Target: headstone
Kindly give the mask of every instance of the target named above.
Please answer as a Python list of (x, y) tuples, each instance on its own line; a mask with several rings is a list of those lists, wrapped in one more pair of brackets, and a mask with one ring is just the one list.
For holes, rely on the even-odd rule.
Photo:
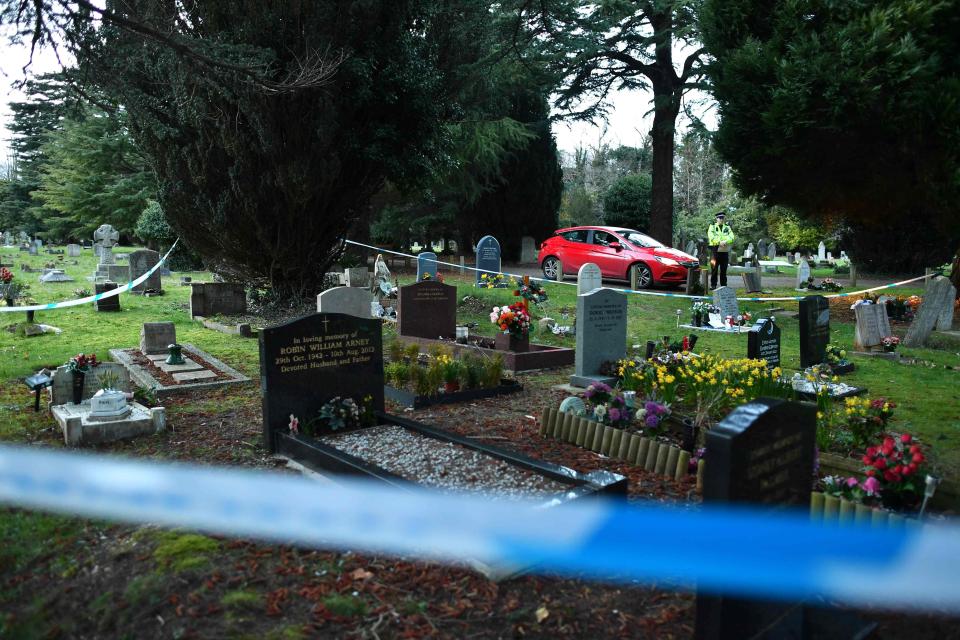
[(521, 264), (535, 264), (537, 261), (538, 252), (534, 238), (529, 236), (523, 236), (521, 239)]
[(775, 242), (771, 242), (768, 246), (768, 251), (767, 255), (770, 260), (774, 260), (776, 257), (777, 246)]
[(797, 269), (796, 282), (796, 288), (800, 289), (802, 284), (806, 283), (810, 277), (811, 273), (810, 267), (806, 259), (800, 259)]
[(800, 252), (795, 252), (793, 255), (793, 259), (796, 264), (800, 264), (802, 257)]
[(910, 326), (902, 345), (909, 347), (922, 347), (944, 312), (944, 307), (948, 305), (952, 307), (956, 297), (956, 291), (949, 279), (939, 276), (932, 280), (926, 289), (921, 306)]
[(833, 258), (832, 252), (828, 251), (826, 253), (826, 258), (827, 262), (832, 263), (834, 260), (834, 256)]
[(422, 252), (417, 257), (417, 280), (418, 282), (424, 279), (424, 274), (428, 274), (428, 279), (433, 280), (437, 280), (437, 254), (430, 252)]
[(168, 346), (177, 342), (176, 337), (176, 330), (173, 322), (147, 322), (142, 325), (140, 337), (140, 352), (146, 355), (164, 354), (168, 354)]
[(840, 255), (840, 259), (849, 261), (849, 258), (844, 250), (842, 250)]
[(882, 339), (892, 334), (887, 313), (886, 305), (878, 302), (878, 304), (858, 304), (854, 309), (856, 321), (854, 344), (854, 348), (859, 351), (882, 350)]
[(79, 257), (81, 252), (81, 247), (77, 244), (67, 244), (67, 255), (74, 258)]
[[(943, 305), (942, 310), (935, 327), (936, 331), (948, 331), (952, 330), (954, 315), (954, 309), (955, 305), (951, 302)], [(956, 300), (956, 296), (954, 293), (952, 300)]]
[(374, 296), (367, 290), (354, 287), (344, 287), (332, 288), (324, 291), (317, 296), (317, 313), (340, 313), (366, 319), (371, 317), (371, 304)]
[(792, 265), (796, 263), (794, 255), (787, 251), (786, 255), (786, 259), (788, 263)]
[(46, 283), (67, 282), (72, 282), (75, 280), (64, 273), (62, 269), (49, 269), (40, 278), (40, 282)]
[(38, 255), (38, 250), (36, 245), (32, 244), (28, 246), (28, 254), (32, 256), (34, 256)]
[(191, 317), (202, 316), (206, 317), (219, 314), (228, 315), (244, 314), (247, 310), (247, 304), (244, 286), (238, 283), (191, 283), (190, 312)]
[[(814, 404), (763, 398), (734, 409), (724, 420), (707, 432), (707, 457), (703, 486), (704, 505), (747, 504), (773, 511), (788, 509), (809, 509), (810, 494), (815, 452), (816, 408)], [(743, 638), (807, 638), (803, 630), (803, 608), (794, 603), (753, 601), (740, 598), (700, 594), (697, 599), (695, 637), (703, 640)]]
[(818, 245), (818, 251), (817, 256), (818, 262), (822, 262), (826, 260), (827, 257), (826, 252), (826, 246), (822, 240)]
[(116, 245), (119, 239), (119, 234), (110, 224), (103, 224), (94, 232), (94, 239), (99, 245), (99, 265), (110, 265), (115, 263), (112, 252), (112, 248)]
[(730, 316), (735, 316), (739, 315), (739, 309), (735, 291), (732, 287), (726, 286), (716, 287), (713, 293), (713, 297), (714, 305), (720, 308), (720, 313), (723, 318)]
[(40, 238), (36, 238), (33, 240), (33, 244), (37, 247), (38, 250), (43, 247), (43, 242)]
[(745, 288), (747, 293), (762, 292), (762, 281), (761, 274), (757, 269), (750, 268), (750, 269), (742, 273)]
[(754, 250), (754, 245), (751, 241), (748, 245), (744, 252), (743, 257), (745, 260), (753, 257), (755, 249)]
[(384, 385), (381, 320), (358, 318), (350, 315), (318, 313), (280, 325), (262, 329), (259, 333), (262, 407), (265, 443), (269, 451), (276, 451), (283, 434), (287, 433), (291, 415), (296, 416), (302, 424), (314, 419), (323, 405), (334, 397), (351, 398), (360, 405), (368, 395), (372, 400), (372, 409), (384, 412)]
[(761, 238), (757, 244), (758, 254), (761, 258), (765, 258), (767, 255), (767, 242)]
[(692, 239), (685, 244), (684, 252), (689, 255), (695, 257), (697, 256), (697, 243)]
[[(84, 384), (81, 399), (87, 400), (100, 390), (99, 376), (106, 374), (112, 374), (118, 378), (117, 390), (129, 392), (131, 388), (129, 373), (124, 365), (111, 362), (102, 362), (84, 375)], [(74, 374), (64, 365), (57, 368), (54, 373), (50, 391), (51, 405), (58, 405), (73, 403), (72, 383)]]
[(710, 258), (708, 247), (706, 240), (699, 240), (697, 244), (697, 252), (696, 256), (701, 265), (709, 264)]
[(767, 361), (767, 368), (772, 369), (780, 366), (781, 340), (781, 331), (772, 318), (760, 318), (751, 328), (748, 334), (748, 350), (747, 357), (751, 359), (762, 359)]
[(828, 300), (824, 296), (814, 295), (804, 297), (799, 304), (800, 317), (799, 322), (801, 369), (825, 362), (827, 344), (830, 342), (830, 316)]
[(588, 293), (602, 286), (602, 274), (600, 269), (596, 264), (588, 262), (582, 265), (578, 271), (577, 284), (577, 291), (578, 295)]
[[(146, 273), (158, 264), (160, 259), (160, 254), (155, 251), (145, 249), (135, 251), (129, 254), (128, 263), (129, 267), (128, 276), (128, 281), (132, 281)], [(143, 293), (148, 290), (158, 291), (162, 290), (162, 280), (158, 269), (153, 274), (142, 283), (136, 286), (131, 290), (135, 293)]]
[[(93, 304), (96, 311), (112, 312), (121, 310), (119, 295), (113, 296), (94, 300)], [(99, 294), (108, 292), (118, 288), (120, 286), (113, 282), (106, 282), (102, 283), (95, 283), (95, 294)]]
[(447, 248), (449, 253), (456, 254), (458, 250), (458, 243), (454, 240), (449, 240), (447, 243)]
[(398, 333), (403, 336), (418, 337), (431, 339), (456, 337), (456, 321), (457, 291), (456, 287), (435, 281), (423, 281), (398, 288)]
[(126, 284), (129, 280), (129, 269), (127, 265), (105, 265), (106, 273), (105, 279), (112, 282)]
[(344, 269), (346, 286), (350, 287), (369, 288), (370, 284), (370, 271), (365, 267), (357, 267)]
[(600, 288), (577, 296), (577, 319), (575, 365), (575, 374), (570, 378), (573, 386), (586, 387), (595, 382), (600, 381), (610, 383), (613, 379), (600, 375), (601, 366), (607, 362), (615, 362), (625, 356), (626, 350), (627, 315), (627, 298), (625, 294), (609, 289)]
[(492, 236), (488, 235), (483, 237), (477, 244), (475, 266), (476, 283), (480, 284), (482, 274), (494, 275), (501, 272), (501, 250), (499, 242)]

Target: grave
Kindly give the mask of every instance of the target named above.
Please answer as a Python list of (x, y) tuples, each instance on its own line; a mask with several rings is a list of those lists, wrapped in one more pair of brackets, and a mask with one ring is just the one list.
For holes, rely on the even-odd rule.
[(952, 319), (952, 309), (956, 296), (956, 291), (949, 279), (939, 276), (930, 281), (927, 287), (920, 308), (911, 324), (903, 341), (903, 345), (909, 347), (922, 347), (938, 323), (945, 322), (943, 318), (949, 313)]
[[(128, 282), (136, 279), (153, 269), (160, 262), (160, 254), (155, 251), (144, 249), (135, 251), (129, 254), (128, 263)], [(162, 282), (159, 270), (155, 270), (144, 282), (134, 287), (131, 292), (142, 294), (149, 290), (158, 292), (162, 291)]]
[(59, 269), (51, 269), (47, 270), (46, 269), (44, 274), (40, 276), (39, 281), (45, 283), (68, 282), (72, 282), (75, 280), (64, 273), (66, 271)]
[(214, 283), (190, 283), (191, 288), (190, 305), (190, 314), (192, 318), (203, 317), (215, 315), (236, 315), (245, 314), (247, 310), (247, 303), (244, 286), (238, 283), (228, 283), (216, 282)]
[(81, 250), (80, 245), (76, 244), (68, 244), (66, 250), (69, 257), (75, 258), (80, 256)]
[(126, 368), (132, 380), (139, 386), (153, 393), (159, 398), (191, 391), (206, 390), (239, 384), (250, 384), (250, 379), (211, 355), (190, 344), (181, 344), (181, 348), (184, 364), (166, 364), (167, 352), (155, 354), (145, 354), (139, 348), (117, 349), (110, 349), (110, 356)]
[(536, 243), (533, 237), (527, 236), (523, 236), (521, 239), (521, 251), (520, 260), (521, 264), (537, 264), (538, 252)]
[(157, 433), (165, 429), (165, 411), (163, 407), (148, 408), (136, 402), (128, 401), (124, 410), (107, 419), (91, 416), (91, 401), (100, 389), (100, 376), (108, 374), (117, 378), (118, 382), (114, 385), (117, 390), (128, 394), (131, 389), (129, 375), (124, 367), (118, 364), (105, 362), (85, 373), (80, 404), (73, 404), (73, 375), (65, 365), (57, 368), (54, 373), (51, 385), (48, 389), (51, 413), (63, 432), (65, 443), (69, 446), (86, 446)]
[(125, 284), (128, 282), (129, 270), (127, 266), (119, 265), (108, 265), (105, 267), (107, 275), (106, 277), (106, 281)]
[(571, 386), (586, 387), (595, 382), (613, 383), (617, 379), (600, 375), (601, 366), (606, 362), (617, 361), (626, 355), (627, 305), (626, 295), (610, 289), (600, 289), (577, 296), (577, 322), (575, 364), (575, 371), (570, 380)]
[[(505, 451), (385, 413), (381, 321), (373, 319), (362, 319), (340, 314), (316, 314), (262, 330), (260, 338), (260, 359), (264, 441), (267, 449), (315, 471), (363, 475), (406, 490), (424, 486), (460, 490), (484, 490), (489, 482), (498, 486), (504, 477), (517, 473), (530, 474), (558, 489), (548, 497), (550, 504), (560, 504), (576, 497), (597, 494), (623, 494), (626, 490), (625, 477), (605, 472), (586, 474)], [(316, 417), (324, 404), (337, 397), (362, 403), (364, 397), (375, 414), (373, 423), (335, 431)], [(304, 426), (291, 433), (291, 416), (295, 416), (301, 425), (315, 425), (316, 431), (309, 436)], [(439, 476), (423, 469), (441, 465), (445, 471)], [(450, 453), (442, 462), (435, 461), (438, 448)], [(404, 458), (413, 465), (403, 465)]]
[(400, 287), (398, 297), (398, 333), (402, 336), (436, 339), (451, 339), (456, 337), (456, 322), (457, 292), (456, 287), (435, 281), (424, 281)]
[(762, 258), (767, 257), (767, 243), (765, 239), (761, 238), (757, 243), (757, 247), (758, 255)]
[(754, 243), (750, 242), (744, 251), (743, 257), (745, 261), (753, 257), (755, 252)]
[(826, 247), (823, 241), (818, 243), (817, 258), (818, 263), (825, 262), (827, 260)]
[(689, 255), (695, 257), (697, 256), (697, 243), (692, 239), (686, 243), (684, 248), (684, 252)]
[(149, 322), (142, 325), (140, 341), (140, 352), (146, 355), (168, 354), (168, 345), (177, 343), (176, 336), (176, 330), (173, 322)]
[(768, 245), (767, 256), (769, 260), (775, 260), (776, 256), (777, 246), (775, 242), (772, 242)]
[(762, 292), (762, 281), (761, 272), (757, 269), (751, 266), (741, 274), (743, 279), (745, 289), (747, 293), (758, 293)]
[(735, 317), (740, 314), (735, 290), (731, 287), (727, 286), (721, 286), (713, 290), (713, 302), (720, 310), (721, 318), (725, 320), (729, 315)]
[(824, 296), (814, 295), (804, 297), (799, 304), (800, 317), (799, 322), (801, 369), (825, 362), (826, 348), (830, 340), (830, 316), (828, 300)]
[(766, 360), (768, 369), (779, 367), (781, 362), (781, 331), (772, 318), (759, 318), (748, 333), (747, 357), (751, 359), (759, 359)]
[(438, 269), (437, 260), (437, 254), (430, 252), (423, 252), (417, 256), (417, 282), (426, 279), (433, 280), (437, 280), (437, 273)]
[(95, 231), (94, 236), (98, 248), (98, 267), (93, 277), (94, 281), (99, 278), (109, 278), (107, 266), (116, 265), (112, 250), (119, 240), (119, 234), (110, 224), (103, 224)]
[(31, 244), (27, 249), (28, 253), (28, 255), (32, 256), (36, 256), (38, 255), (38, 251), (36, 245)]
[(495, 275), (501, 272), (501, 248), (499, 243), (493, 236), (487, 235), (478, 242), (476, 250), (475, 267), (476, 284), (480, 284), (482, 275), (485, 273), (489, 276)]
[(598, 288), (602, 288), (602, 276), (600, 268), (596, 264), (588, 262), (582, 265), (578, 271), (577, 282), (577, 290), (578, 296), (589, 293)]
[(373, 295), (367, 290), (349, 287), (334, 287), (323, 292), (317, 296), (317, 313), (340, 313), (360, 318), (371, 318), (371, 304), (374, 299)]
[(859, 303), (854, 308), (856, 322), (854, 344), (854, 350), (864, 352), (883, 352), (882, 339), (892, 335), (886, 304)]
[[(117, 312), (121, 311), (119, 294), (108, 297), (95, 299), (93, 303), (95, 310), (99, 312)], [(94, 286), (94, 293), (98, 295), (117, 289), (119, 285), (113, 282), (96, 283)]]
[[(816, 427), (816, 407), (812, 404), (762, 398), (735, 409), (722, 421), (707, 432), (706, 463), (703, 484), (704, 505), (741, 504), (768, 509), (773, 512), (786, 509), (809, 510)], [(767, 638), (804, 638), (804, 609), (795, 603), (757, 601), (718, 595), (697, 594), (695, 638), (702, 639)]]
[(811, 275), (811, 272), (809, 264), (805, 258), (798, 259), (798, 264), (796, 278), (796, 290), (807, 290), (801, 286), (806, 284)]
[(348, 268), (344, 270), (345, 278), (345, 286), (349, 287), (364, 288), (370, 288), (370, 271), (365, 267), (356, 267), (354, 268)]

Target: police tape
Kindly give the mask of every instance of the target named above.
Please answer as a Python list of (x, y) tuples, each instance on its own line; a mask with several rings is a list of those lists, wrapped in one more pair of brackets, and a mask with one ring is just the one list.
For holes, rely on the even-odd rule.
[[(639, 290), (604, 286), (603, 288), (629, 294), (671, 298), (693, 299), (697, 300), (708, 299), (710, 296)], [(925, 275), (909, 279), (865, 289), (844, 293), (825, 294), (824, 298), (839, 298), (859, 295), (896, 287), (926, 279), (931, 276)], [(498, 274), (515, 278), (522, 279), (523, 275), (500, 271), (498, 272), (487, 269), (482, 269), (436, 260), (431, 260), (437, 264), (454, 268), (492, 274)], [(766, 302), (793, 301), (800, 301), (806, 296), (786, 296), (774, 297), (736, 297), (738, 301)], [(344, 243), (408, 258), (417, 258), (417, 256), (354, 241), (347, 239)], [(541, 278), (535, 280), (570, 286), (577, 286), (576, 283), (569, 282), (548, 280)]]
[(337, 479), (336, 485), (278, 473), (137, 461), (110, 456), (44, 451), (24, 447), (0, 446), (0, 503), (67, 514), (194, 529), (214, 534), (325, 548), (355, 550), (445, 562), (479, 561), (491, 567), (518, 568), (618, 582), (653, 582), (673, 588), (783, 599), (802, 599), (815, 596), (850, 605), (960, 612), (960, 527), (951, 522), (904, 528), (814, 522), (805, 514), (716, 507), (686, 508), (628, 504), (621, 500), (580, 499), (562, 505), (485, 499), (475, 496), (393, 488), (370, 481)]
[(48, 310), (77, 306), (119, 295), (129, 291), (146, 281), (152, 274), (162, 266), (180, 240), (178, 238), (165, 255), (147, 272), (135, 279), (114, 289), (104, 292), (81, 298), (58, 302), (12, 307), (0, 307), (0, 312), (16, 312)]

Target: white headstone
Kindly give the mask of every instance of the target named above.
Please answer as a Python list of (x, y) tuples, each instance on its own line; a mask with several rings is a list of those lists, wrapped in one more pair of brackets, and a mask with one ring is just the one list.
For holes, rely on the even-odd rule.
[(579, 296), (590, 292), (602, 286), (602, 276), (600, 268), (596, 264), (588, 262), (581, 266), (578, 272), (577, 284), (577, 290)]
[(754, 253), (754, 246), (752, 242), (748, 244), (748, 245), (744, 252), (743, 257), (745, 260), (753, 257)]
[(810, 266), (805, 258), (799, 260), (799, 265), (797, 269), (797, 276), (796, 287), (801, 289), (801, 284), (806, 283), (811, 274)]
[(81, 249), (80, 245), (76, 244), (68, 244), (66, 248), (67, 250), (67, 255), (70, 257), (79, 257), (81, 253)]
[(337, 287), (326, 290), (317, 296), (317, 313), (340, 313), (361, 318), (372, 318), (371, 310), (372, 294), (366, 289), (355, 287)]
[(881, 347), (883, 338), (892, 335), (885, 304), (879, 303), (877, 304), (858, 304), (854, 309), (856, 320), (854, 347), (860, 351), (868, 351)]
[(794, 262), (799, 264), (799, 263), (801, 259), (801, 253), (796, 251), (793, 255)]
[(722, 286), (716, 288), (713, 293), (714, 305), (720, 308), (720, 314), (724, 319), (728, 316), (735, 316), (739, 315), (739, 309), (735, 291), (734, 289), (728, 286)]
[(826, 246), (822, 240), (818, 245), (818, 251), (817, 255), (819, 263), (826, 260)]

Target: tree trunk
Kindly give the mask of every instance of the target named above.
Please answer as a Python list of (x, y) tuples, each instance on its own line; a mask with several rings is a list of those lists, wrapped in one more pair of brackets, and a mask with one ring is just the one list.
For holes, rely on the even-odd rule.
[(960, 248), (958, 248), (952, 263), (952, 269), (950, 279), (957, 293), (958, 298), (960, 298)]
[[(666, 244), (671, 244), (673, 233), (673, 180), (674, 158), (674, 132), (677, 113), (672, 107), (673, 97), (672, 92), (666, 96), (655, 95), (654, 99), (657, 106), (654, 115), (652, 137), (652, 189), (650, 227), (649, 232), (652, 237)], [(661, 101), (666, 101), (668, 105), (660, 106)]]

